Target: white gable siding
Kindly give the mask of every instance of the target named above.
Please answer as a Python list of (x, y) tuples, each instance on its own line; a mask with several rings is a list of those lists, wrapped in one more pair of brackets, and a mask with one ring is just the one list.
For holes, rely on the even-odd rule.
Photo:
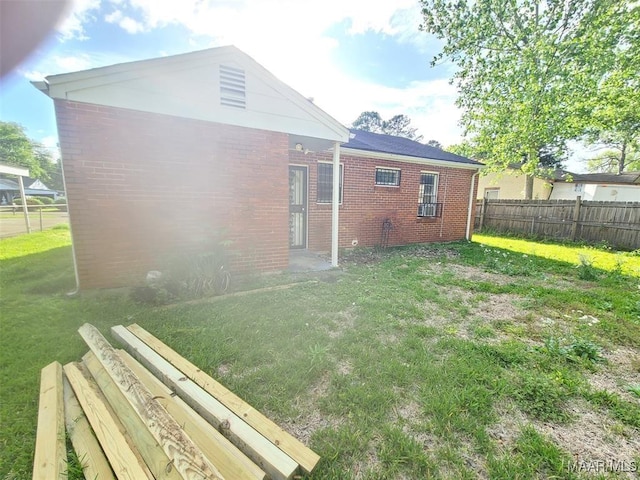
[[(184, 117), (343, 142), (348, 140), (348, 130), (317, 107), (278, 80), (248, 57), (236, 49), (221, 48), (179, 56), (120, 65), (70, 74), (49, 77), (49, 96), (62, 99)], [(245, 108), (221, 105), (220, 65), (245, 71)]]

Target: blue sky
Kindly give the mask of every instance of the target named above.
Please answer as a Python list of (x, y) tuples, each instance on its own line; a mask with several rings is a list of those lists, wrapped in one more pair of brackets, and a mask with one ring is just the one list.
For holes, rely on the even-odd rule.
[[(460, 114), (455, 106), (456, 90), (449, 82), (453, 67), (447, 63), (431, 69), (429, 62), (441, 47), (436, 39), (420, 31), (420, 6), (416, 0), (373, 1), (369, 0), (156, 0), (70, 0), (69, 4), (59, 23), (40, 45), (2, 80), (0, 87), (0, 120), (22, 123), (30, 137), (54, 149), (57, 141), (53, 102), (29, 83), (50, 75), (232, 44), (243, 50), (283, 81), (307, 97), (313, 97), (316, 104), (345, 125), (349, 125), (364, 110), (376, 110), (385, 118), (406, 113), (425, 140), (434, 139), (446, 146), (460, 142), (462, 133), (458, 125)], [(33, 2), (51, 0), (27, 0)]]
[(451, 66), (429, 67), (429, 61), (438, 50), (438, 42), (419, 31), (420, 13), (417, 1), (372, 2), (368, 0), (326, 0), (322, 2), (302, 0), (218, 0), (206, 2), (194, 0), (75, 0), (56, 28), (38, 48), (2, 80), (0, 95), (0, 119), (22, 124), (30, 137), (51, 146), (55, 145), (57, 135), (52, 101), (33, 87), (29, 82), (51, 75), (129, 61), (187, 52), (217, 46), (235, 44), (286, 83), (313, 100), (329, 114), (348, 125), (364, 110), (376, 110), (385, 118), (401, 113), (408, 114), (425, 139), (436, 139), (446, 145), (459, 141), (461, 132), (457, 125), (459, 114), (453, 105), (456, 90), (448, 83)]

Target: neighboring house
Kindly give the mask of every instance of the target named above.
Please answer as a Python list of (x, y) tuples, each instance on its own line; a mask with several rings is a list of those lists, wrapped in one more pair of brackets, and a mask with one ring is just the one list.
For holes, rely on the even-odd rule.
[[(53, 190), (48, 189), (48, 187), (38, 179), (34, 179), (29, 177), (23, 177), (23, 182), (25, 195), (30, 196), (38, 196), (49, 197), (55, 200), (57, 197), (57, 192)], [(0, 177), (0, 204), (6, 205), (12, 203), (13, 199), (20, 196), (19, 186), (17, 181), (4, 177)]]
[[(477, 196), (478, 199), (484, 198), (491, 199), (525, 199), (526, 177), (518, 168), (509, 168), (503, 172), (493, 172), (480, 175)], [(551, 191), (551, 182), (547, 179), (535, 177), (534, 180), (532, 199), (547, 200)]]
[(278, 79), (234, 46), (47, 77), (47, 81), (35, 85), (54, 100), (70, 215), (78, 288), (128, 286), (139, 282), (148, 270), (160, 268), (162, 259), (181, 251), (195, 251), (216, 233), (223, 234), (233, 252), (231, 270), (237, 272), (286, 270), (291, 247), (321, 252), (331, 251), (333, 265), (337, 265), (338, 249), (357, 245), (371, 247), (383, 243), (383, 225), (387, 226), (388, 244), (457, 240), (471, 237), (477, 173), (483, 164), (399, 137), (349, 130)]
[(554, 200), (567, 199), (574, 199), (580, 196), (582, 200), (597, 201), (640, 202), (640, 172), (632, 172), (620, 174), (608, 173), (575, 174), (568, 172), (562, 172), (553, 182), (553, 188), (549, 198)]

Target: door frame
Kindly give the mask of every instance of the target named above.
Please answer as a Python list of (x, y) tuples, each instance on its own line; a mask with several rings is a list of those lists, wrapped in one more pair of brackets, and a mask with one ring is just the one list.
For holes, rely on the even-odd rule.
[[(288, 174), (290, 174), (291, 168), (304, 169), (304, 179), (305, 183), (304, 188), (304, 203), (303, 207), (304, 217), (304, 244), (300, 246), (291, 246), (289, 241), (289, 249), (299, 250), (308, 248), (309, 234), (309, 166), (304, 164), (294, 164), (290, 163), (288, 166)], [(289, 204), (290, 209), (290, 201)]]

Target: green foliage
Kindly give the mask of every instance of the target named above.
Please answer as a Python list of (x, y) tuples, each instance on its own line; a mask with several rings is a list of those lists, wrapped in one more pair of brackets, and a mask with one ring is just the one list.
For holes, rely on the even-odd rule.
[(579, 255), (579, 265), (575, 266), (578, 272), (578, 277), (583, 280), (590, 281), (597, 280), (599, 277), (598, 270), (594, 268), (592, 259), (585, 255)]
[(0, 121), (0, 157), (4, 163), (15, 166), (27, 168), (31, 177), (47, 180), (50, 178), (49, 173), (54, 171), (58, 168), (56, 163), (52, 161), (51, 155), (43, 145), (28, 138), (23, 126), (16, 123)]
[[(30, 478), (37, 418), (39, 369), (52, 361), (78, 361), (87, 350), (76, 329), (88, 320), (107, 335), (111, 325), (137, 322), (286, 429), (294, 422), (309, 432), (309, 445), (323, 458), (309, 479), (474, 478), (577, 478), (561, 466), (570, 453), (521, 420), (521, 412), (550, 423), (568, 420), (572, 401), (584, 399), (587, 411), (601, 410), (626, 427), (640, 424), (640, 410), (634, 397), (592, 390), (586, 378), (592, 364), (614, 376), (619, 370), (598, 360), (599, 343), (612, 350), (621, 345), (640, 349), (640, 326), (629, 321), (638, 287), (640, 256), (618, 255), (610, 250), (589, 250), (602, 278), (585, 286), (576, 276), (575, 265), (581, 247), (492, 238), (492, 256), (506, 260), (526, 254), (534, 258), (535, 276), (487, 273), (485, 247), (471, 241), (385, 250), (361, 263), (344, 261), (344, 270), (300, 277), (320, 280), (313, 284), (304, 282), (294, 288), (218, 298), (216, 302), (186, 302), (160, 308), (137, 304), (120, 291), (83, 292), (71, 299), (66, 295), (75, 285), (68, 227), (0, 240), (0, 310), (4, 312), (0, 342), (0, 371), (3, 381), (0, 391), (0, 478)], [(287, 274), (256, 278), (254, 287), (292, 283)], [(494, 315), (495, 300), (513, 304), (506, 315)], [(72, 454), (69, 467), (72, 480), (82, 478)], [(599, 322), (589, 326), (579, 320), (583, 314), (599, 316)], [(618, 441), (617, 432), (599, 425), (590, 425)], [(554, 317), (555, 326), (540, 325), (539, 318)], [(630, 361), (634, 372), (640, 371), (640, 359)], [(494, 434), (503, 428), (506, 436), (498, 438)], [(617, 271), (613, 280), (606, 273)]]
[[(43, 202), (40, 197), (26, 197), (26, 204), (29, 205), (43, 205)], [(18, 197), (13, 200), (14, 204), (18, 205), (22, 205), (22, 198)]]
[(57, 208), (58, 211), (67, 211), (68, 208), (67, 203), (67, 199), (64, 197), (59, 197), (54, 201), (54, 205), (59, 205)]
[(409, 126), (411, 121), (409, 117), (403, 114), (394, 116), (388, 120), (383, 120), (379, 113), (374, 111), (366, 111), (361, 113), (359, 117), (352, 123), (352, 128), (377, 133), (381, 133), (408, 138), (417, 141), (421, 141), (423, 137), (416, 134), (417, 129)]
[(578, 361), (593, 365), (604, 360), (601, 354), (601, 347), (591, 341), (583, 339), (575, 339), (567, 341), (563, 338), (559, 338), (554, 336), (550, 336), (545, 339), (543, 348), (542, 346), (540, 350), (553, 357), (557, 357), (574, 362)]
[(630, 385), (627, 387), (627, 391), (628, 391), (636, 396), (640, 398), (640, 384), (636, 385)]
[(519, 369), (519, 374), (515, 383), (516, 387), (513, 392), (513, 396), (522, 410), (536, 418), (543, 421), (549, 421), (566, 422), (570, 417), (564, 407), (570, 395), (560, 382), (555, 377), (534, 371)]
[(600, 82), (615, 70), (615, 63), (621, 50), (638, 51), (638, 37), (630, 34), (637, 23), (639, 8), (616, 0), (579, 0), (568, 3), (533, 0), (506, 2), (496, 0), (447, 2), (442, 0), (421, 0), (423, 19), (422, 29), (445, 41), (442, 52), (435, 57), (433, 64), (447, 58), (457, 66), (454, 80), (459, 92), (457, 103), (462, 110), (462, 123), (473, 140), (477, 152), (485, 157), (493, 169), (502, 170), (512, 163), (524, 160), (522, 171), (529, 174), (536, 172), (542, 150), (563, 151), (565, 142), (584, 133), (595, 105), (581, 100), (592, 98), (599, 88)]
[(37, 200), (40, 201), (40, 204), (45, 205), (50, 205), (54, 204), (54, 202), (53, 198), (46, 196), (34, 196), (30, 198), (32, 198)]
[(585, 393), (585, 397), (594, 404), (608, 409), (610, 414), (622, 422), (636, 428), (640, 428), (640, 405), (637, 403), (633, 403), (622, 399), (618, 394), (603, 390)]
[(610, 149), (603, 151), (596, 156), (588, 160), (587, 165), (587, 171), (594, 173), (622, 173), (620, 170), (622, 160), (623, 171), (635, 172), (640, 170), (640, 151), (634, 148), (629, 147), (625, 147), (624, 158), (622, 158), (623, 152), (619, 149)]
[(500, 458), (491, 456), (488, 463), (490, 478), (494, 480), (506, 480), (532, 478), (558, 478), (573, 480), (580, 477), (566, 468), (571, 462), (571, 457), (550, 440), (542, 435), (532, 425), (527, 425), (522, 430), (516, 441), (515, 448)]

